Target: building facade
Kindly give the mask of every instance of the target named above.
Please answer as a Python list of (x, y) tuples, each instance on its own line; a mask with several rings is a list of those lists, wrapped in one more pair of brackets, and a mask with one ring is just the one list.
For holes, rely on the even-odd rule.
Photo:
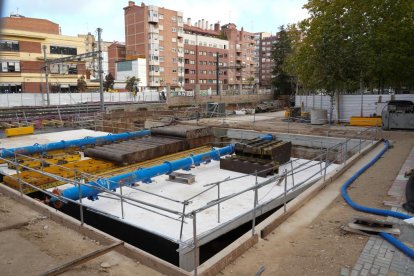
[(194, 90), (198, 84), (201, 90), (206, 90), (217, 91), (217, 78), (218, 80), (219, 88), (228, 85), (227, 69), (228, 63), (229, 41), (220, 38), (221, 32), (216, 25), (216, 30), (204, 20), (200, 21), (193, 26), (191, 24), (191, 19), (189, 18), (184, 26), (184, 90)]
[[(48, 20), (32, 18), (28, 18), (21, 16), (14, 16), (10, 17), (1, 18), (2, 24), (2, 37), (0, 43), (0, 59), (2, 66), (0, 74), (0, 93), (40, 92), (45, 91), (44, 48), (45, 47), (47, 59), (52, 59), (81, 54), (86, 52), (89, 45), (84, 41), (92, 39), (88, 36), (77, 37), (61, 35), (59, 25)], [(85, 61), (76, 61), (67, 63), (51, 65), (49, 69), (49, 89), (51, 92), (64, 91), (77, 91), (77, 81), (82, 75), (88, 77)]]
[(134, 60), (138, 58), (145, 58), (147, 62), (148, 87), (158, 89), (161, 87), (170, 87), (173, 89), (180, 89), (184, 84), (184, 59), (183, 20), (182, 13), (180, 12), (154, 6), (147, 6), (143, 3), (138, 7), (133, 1), (129, 1), (128, 6), (124, 8), (125, 24), (125, 40), (126, 60)]
[(259, 61), (259, 85), (263, 87), (270, 88), (272, 85), (273, 73), (274, 61), (272, 57), (272, 49), (275, 42), (277, 41), (278, 37), (270, 35), (271, 36), (266, 36), (261, 38), (260, 42)]
[(247, 88), (253, 86), (255, 82), (254, 80), (256, 71), (255, 56), (255, 33), (245, 32), (243, 26), (239, 32), (235, 24), (229, 23), (221, 27), (223, 36), (226, 37), (229, 42), (229, 60), (228, 58), (229, 66), (228, 75), (229, 87), (232, 89), (238, 89)]
[[(167, 86), (173, 90), (178, 89), (193, 90), (198, 84), (202, 90), (207, 89), (217, 90), (217, 72), (220, 87), (235, 89), (250, 87), (255, 83), (254, 78), (256, 73), (255, 52), (255, 38), (254, 33), (246, 32), (242, 27), (240, 31), (232, 22), (221, 27), (219, 22), (214, 25), (203, 19), (192, 24), (190, 17), (184, 25), (182, 12), (144, 4), (137, 6), (133, 1), (129, 1), (128, 6), (124, 8), (125, 30), (125, 55), (124, 60), (133, 60), (144, 57), (147, 61), (147, 80), (149, 88), (162, 90)], [(114, 70), (117, 58), (112, 57), (113, 52), (109, 51), (109, 71)]]

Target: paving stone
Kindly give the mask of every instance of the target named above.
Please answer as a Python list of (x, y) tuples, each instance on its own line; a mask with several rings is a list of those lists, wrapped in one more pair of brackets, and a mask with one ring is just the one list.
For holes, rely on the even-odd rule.
[(380, 274), (387, 274), (388, 273), (388, 269), (386, 268), (381, 268), (380, 270)]
[(349, 276), (349, 269), (345, 267), (342, 267), (341, 269), (340, 276)]
[(377, 275), (379, 272), (379, 270), (375, 268), (372, 268), (370, 271), (371, 274), (373, 275)]
[(369, 270), (372, 266), (372, 263), (365, 263), (364, 266), (364, 268)]
[(361, 276), (367, 276), (368, 274), (368, 270), (367, 269), (363, 269), (360, 273)]
[(359, 271), (355, 270), (352, 270), (351, 275), (352, 276), (358, 276), (359, 275)]

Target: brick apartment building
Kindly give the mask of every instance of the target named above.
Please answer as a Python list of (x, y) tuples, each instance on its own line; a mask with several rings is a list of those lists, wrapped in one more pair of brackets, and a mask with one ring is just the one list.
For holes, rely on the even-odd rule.
[(201, 90), (205, 90), (210, 89), (216, 91), (217, 89), (217, 77), (219, 80), (219, 85), (223, 87), (228, 86), (228, 80), (227, 69), (228, 63), (229, 43), (227, 40), (219, 38), (221, 37), (220, 25), (216, 23), (213, 30), (213, 24), (208, 25), (208, 21), (200, 20), (192, 26), (190, 17), (184, 27), (184, 57), (185, 81), (184, 90), (194, 90), (197, 84), (199, 84)]
[(138, 7), (133, 1), (129, 1), (128, 6), (124, 8), (125, 24), (125, 60), (132, 60), (142, 58), (147, 59), (147, 74), (148, 86), (152, 88), (168, 87), (177, 88), (184, 86), (184, 42), (183, 37), (184, 33), (183, 26), (183, 17), (181, 12), (171, 10), (154, 6), (147, 6), (143, 3)]
[[(60, 34), (60, 29), (59, 25), (48, 20), (33, 18), (27, 18), (19, 15), (15, 15), (10, 17), (1, 18), (2, 28), (2, 37), (0, 41), (0, 60), (2, 65), (0, 75), (0, 93), (40, 92), (45, 90), (43, 46), (46, 46), (47, 59), (50, 59), (85, 53), (89, 45), (86, 40), (91, 41), (91, 39), (88, 35), (80, 37), (65, 36)], [(87, 76), (86, 65), (84, 61), (79, 61), (62, 64), (51, 65), (49, 78), (50, 88), (52, 92), (57, 90), (70, 91), (76, 90), (77, 86), (77, 79), (83, 75)]]
[(274, 61), (272, 57), (272, 49), (274, 44), (278, 39), (277, 35), (275, 36), (270, 35), (268, 36), (264, 36), (260, 39), (259, 62), (259, 85), (263, 87), (270, 88), (273, 76), (273, 71)]
[[(109, 50), (109, 71), (114, 73), (116, 61), (144, 58), (147, 60), (147, 78), (149, 87), (158, 89), (162, 89), (168, 86), (172, 89), (180, 89), (193, 90), (198, 84), (202, 90), (211, 88), (216, 91), (217, 77), (218, 70), (219, 76), (219, 84), (226, 88), (238, 89), (253, 85), (256, 71), (255, 56), (255, 40), (254, 33), (246, 32), (242, 27), (239, 31), (234, 23), (230, 23), (222, 26), (218, 23), (213, 25), (202, 19), (192, 25), (190, 20), (184, 25), (182, 12), (144, 4), (137, 6), (133, 1), (129, 1), (128, 6), (124, 8), (125, 30), (125, 55), (113, 56), (123, 50), (122, 45), (111, 45), (116, 49)], [(219, 71), (217, 67), (217, 52), (219, 56)]]
[(242, 87), (248, 87), (254, 84), (254, 79), (256, 71), (255, 56), (255, 33), (245, 32), (243, 26), (239, 32), (235, 24), (230, 23), (221, 27), (222, 34), (226, 37), (229, 42), (229, 67), (233, 69), (228, 71), (229, 87), (233, 89), (239, 89)]

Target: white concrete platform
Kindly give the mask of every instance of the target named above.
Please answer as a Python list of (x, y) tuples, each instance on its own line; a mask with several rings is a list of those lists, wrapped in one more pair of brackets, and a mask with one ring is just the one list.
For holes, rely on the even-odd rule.
[[(158, 176), (152, 179), (152, 183), (148, 184), (138, 183), (140, 189), (177, 200), (184, 201), (206, 189), (205, 184), (223, 180), (228, 177), (234, 178), (245, 174), (220, 169), (218, 161), (212, 161), (211, 163), (199, 166), (189, 171), (177, 171), (183, 173), (190, 173), (195, 175), (196, 182), (192, 184), (183, 184), (169, 181), (167, 175)], [(180, 230), (181, 222), (179, 216), (160, 210), (142, 205), (147, 208), (175, 218), (176, 220), (124, 203), (124, 222), (156, 234), (174, 242), (180, 243)], [(214, 206), (197, 214), (197, 233), (202, 236), (253, 210), (254, 191), (250, 191), (220, 204), (220, 224), (218, 220), (218, 207)], [(164, 207), (182, 213), (183, 205), (123, 186), (123, 194), (138, 200)], [(97, 201), (83, 200), (83, 204), (117, 217), (121, 219), (121, 204), (119, 199), (100, 197)], [(221, 198), (238, 192), (254, 185), (255, 181), (255, 176), (248, 176), (220, 184)], [(260, 189), (258, 193), (258, 203), (262, 204), (271, 201), (284, 193), (284, 181), (279, 185), (276, 181)], [(191, 204), (186, 207), (186, 214), (218, 199), (218, 188), (213, 188), (192, 200)], [(317, 165), (294, 174), (294, 180), (296, 185), (304, 181), (321, 168)], [(186, 217), (181, 241), (191, 241), (193, 236), (193, 227), (191, 219)], [(296, 167), (309, 160), (299, 159), (293, 159), (293, 166)], [(292, 178), (288, 176), (287, 189), (292, 188)], [(327, 168), (327, 173), (335, 169), (339, 165), (332, 165)], [(318, 174), (306, 182), (309, 183), (319, 178)], [(272, 177), (264, 178), (258, 177), (259, 183)], [(280, 166), (280, 171), (284, 172), (284, 166)], [(308, 165), (318, 164), (317, 162), (312, 162)], [(104, 197), (112, 195), (103, 193)], [(290, 169), (290, 162), (288, 165), (287, 169)], [(121, 192), (117, 189), (117, 193)]]

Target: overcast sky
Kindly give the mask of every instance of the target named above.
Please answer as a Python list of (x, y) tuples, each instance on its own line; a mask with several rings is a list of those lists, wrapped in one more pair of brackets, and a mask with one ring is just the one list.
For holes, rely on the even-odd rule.
[[(203, 18), (212, 23), (219, 21), (223, 24), (234, 22), (239, 28), (243, 26), (247, 31), (258, 32), (270, 32), (275, 33), (280, 25), (284, 25), (302, 20), (307, 16), (307, 11), (301, 8), (307, 0), (163, 0), (147, 0), (145, 4), (158, 6), (184, 12), (184, 19), (191, 17), (193, 22)], [(94, 34), (97, 27), (103, 28), (103, 39), (107, 41), (124, 41), (124, 29), (123, 8), (128, 4), (128, 0), (6, 0), (2, 16), (7, 16), (18, 11), (22, 16), (48, 19), (60, 25), (62, 30), (62, 34), (73, 35), (90, 32)], [(140, 5), (141, 1), (135, 1), (136, 5)]]

